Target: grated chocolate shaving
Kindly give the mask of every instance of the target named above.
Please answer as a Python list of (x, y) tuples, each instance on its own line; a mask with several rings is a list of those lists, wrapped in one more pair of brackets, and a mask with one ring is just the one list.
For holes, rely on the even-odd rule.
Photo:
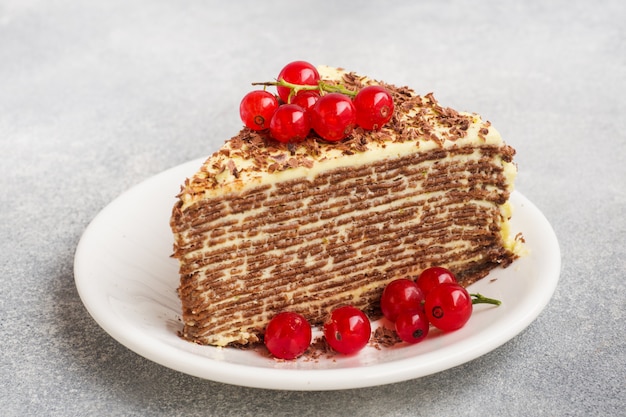
[(379, 326), (374, 332), (370, 341), (370, 345), (380, 351), (383, 347), (388, 348), (396, 345), (403, 342), (399, 337), (394, 330), (391, 329), (384, 326)]

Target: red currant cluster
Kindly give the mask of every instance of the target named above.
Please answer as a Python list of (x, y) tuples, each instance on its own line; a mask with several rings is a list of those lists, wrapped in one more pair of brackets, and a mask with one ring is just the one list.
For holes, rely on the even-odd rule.
[(253, 85), (276, 86), (277, 96), (265, 90), (254, 90), (245, 95), (240, 104), (240, 115), (245, 126), (256, 131), (268, 131), (271, 137), (283, 143), (303, 141), (312, 130), (327, 141), (339, 141), (349, 136), (356, 125), (366, 130), (379, 130), (391, 119), (394, 109), (393, 99), (385, 88), (375, 85), (365, 87), (357, 92), (348, 89), (341, 85), (336, 85), (323, 82), (316, 68), (306, 61), (295, 61), (286, 65), (280, 72), (275, 82), (252, 83)]
[[(443, 267), (431, 267), (423, 271), (416, 280), (404, 278), (391, 281), (383, 291), (380, 302), (380, 307), (384, 316), (393, 323), (398, 337), (405, 342), (412, 344), (422, 341), (428, 334), (431, 325), (443, 331), (451, 331), (459, 329), (467, 323), (473, 311), (473, 304), (484, 303), (499, 305), (500, 301), (477, 294), (469, 294), (467, 290), (460, 285), (452, 272)], [(351, 306), (345, 306), (333, 310), (330, 316), (323, 325), (324, 338), (332, 349), (343, 354), (354, 354), (367, 345), (371, 335), (371, 325), (367, 316), (360, 310)], [(309, 347), (312, 337), (311, 326), (302, 315), (292, 312), (282, 312), (275, 316), (266, 327), (264, 342), (271, 354), (280, 359), (294, 359), (302, 355)]]
[(446, 268), (438, 267), (432, 267), (424, 270), (415, 281), (408, 279), (398, 279), (391, 282), (386, 286), (381, 297), (380, 305), (383, 315), (394, 324), (397, 335), (405, 342), (413, 344), (421, 341), (428, 335), (430, 324), (443, 331), (453, 331), (461, 328), (468, 322), (473, 310), (473, 304), (484, 303), (499, 305), (500, 301), (488, 298), (478, 294), (469, 294), (467, 290), (459, 284), (453, 273)]

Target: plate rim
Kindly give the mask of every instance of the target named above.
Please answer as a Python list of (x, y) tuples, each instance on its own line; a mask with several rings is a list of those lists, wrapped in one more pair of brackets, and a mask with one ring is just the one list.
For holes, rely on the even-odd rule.
[[(193, 361), (199, 356), (187, 354), (181, 354), (181, 350), (162, 342), (159, 347), (147, 346), (137, 336), (121, 330), (115, 314), (106, 315), (102, 313), (103, 294), (97, 293), (88, 285), (86, 256), (96, 236), (94, 232), (104, 220), (129, 198), (141, 190), (157, 185), (170, 176), (184, 174), (179, 180), (181, 184), (185, 175), (191, 176), (206, 158), (201, 158), (184, 163), (161, 172), (131, 187), (109, 203), (96, 215), (85, 229), (77, 245), (74, 258), (74, 279), (81, 301), (96, 323), (121, 344), (139, 355), (168, 368), (201, 378), (223, 383), (257, 388), (299, 391), (321, 391), (370, 387), (419, 378), (459, 366), (496, 349), (523, 331), (534, 321), (549, 302), (557, 287), (561, 269), (561, 255), (558, 240), (552, 227), (541, 211), (529, 200), (518, 191), (512, 191), (511, 200), (524, 205), (524, 209), (532, 212), (534, 220), (541, 223), (535, 226), (543, 229), (549, 238), (547, 245), (553, 257), (550, 270), (541, 272), (550, 277), (539, 294), (541, 298), (535, 301), (525, 315), (519, 317), (515, 325), (501, 326), (500, 332), (482, 343), (472, 345), (472, 350), (462, 355), (443, 358), (439, 355), (433, 355), (429, 352), (416, 356), (423, 359), (426, 355), (435, 356), (436, 360), (429, 364), (415, 367), (416, 357), (401, 358), (390, 362), (350, 368), (316, 369), (286, 369), (264, 368), (262, 373), (251, 372), (244, 378), (240, 376), (251, 370), (251, 366), (208, 358), (200, 363)], [(443, 367), (439, 362), (444, 359), (448, 362)], [(176, 361), (172, 362), (172, 357), (176, 357)]]

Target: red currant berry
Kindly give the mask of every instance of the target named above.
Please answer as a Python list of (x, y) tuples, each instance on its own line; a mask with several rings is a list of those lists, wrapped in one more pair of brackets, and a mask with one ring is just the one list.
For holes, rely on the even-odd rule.
[(329, 319), (323, 324), (323, 332), (327, 342), (331, 348), (340, 353), (345, 354), (352, 354), (357, 352), (363, 348), (369, 341), (371, 334), (371, 325), (367, 316), (360, 310), (352, 306), (345, 306), (333, 310)]
[(392, 117), (394, 109), (394, 104), (391, 94), (384, 88), (380, 86), (367, 86), (360, 90), (354, 98), (354, 104), (357, 116), (356, 123), (364, 129), (369, 130), (380, 130)]
[(428, 335), (429, 327), (429, 322), (423, 310), (419, 309), (420, 310), (404, 311), (399, 314), (395, 322), (395, 329), (398, 336), (405, 342), (414, 344), (420, 342)]
[(416, 280), (416, 284), (422, 291), (425, 297), (434, 287), (444, 283), (452, 283), (456, 284), (457, 280), (454, 274), (448, 269), (441, 267), (431, 267), (422, 271)]
[(320, 97), (311, 110), (311, 123), (312, 127), (319, 136), (329, 141), (340, 141), (349, 135), (353, 130), (356, 120), (356, 111), (351, 99), (347, 96), (340, 93), (331, 93)]
[(380, 302), (380, 307), (384, 316), (391, 321), (395, 321), (399, 314), (404, 311), (411, 311), (421, 309), (424, 298), (422, 292), (415, 282), (409, 279), (397, 279), (387, 284), (383, 291)]
[(304, 353), (310, 345), (312, 336), (311, 326), (304, 317), (299, 314), (292, 312), (282, 312), (272, 318), (266, 328), (264, 338), (264, 343), (272, 355), (280, 359), (295, 359)]
[[(305, 61), (295, 61), (286, 65), (280, 72), (277, 78), (278, 81), (283, 80), (290, 83), (300, 85), (318, 85), (320, 78), (320, 76), (316, 68), (311, 64)], [(285, 103), (289, 103), (289, 98), (292, 92), (292, 91), (289, 87), (281, 86), (277, 86), (277, 91), (279, 96)]]
[(240, 104), (240, 116), (245, 125), (249, 128), (257, 131), (267, 129), (269, 126), (272, 116), (278, 107), (278, 99), (272, 94), (263, 90), (258, 90), (250, 92), (244, 96)]
[(467, 290), (458, 284), (445, 283), (437, 286), (428, 293), (425, 299), (425, 311), (427, 318), (432, 325), (444, 331), (451, 331), (459, 329), (465, 325), (469, 319), (473, 310), (473, 306), (471, 297)]
[(292, 142), (296, 142), (304, 140), (310, 131), (310, 121), (304, 110), (300, 106), (293, 104), (286, 104), (279, 107), (275, 112), (270, 122), (270, 136), (283, 143)]
[(317, 101), (320, 97), (319, 92), (310, 90), (303, 90), (305, 91), (300, 91), (297, 95), (292, 98), (291, 103), (298, 105), (304, 109), (305, 111), (309, 111)]

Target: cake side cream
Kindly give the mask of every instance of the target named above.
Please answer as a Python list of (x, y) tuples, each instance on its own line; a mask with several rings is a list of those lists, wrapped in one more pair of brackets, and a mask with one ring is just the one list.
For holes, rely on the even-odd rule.
[[(256, 299), (253, 281), (260, 287), (273, 279), (268, 268), (254, 281), (245, 279), (246, 265), (256, 261), (249, 259), (235, 259), (242, 254), (240, 247), (263, 246), (265, 237), (271, 230), (245, 237), (234, 232), (226, 239), (226, 230), (239, 230), (248, 223), (268, 213), (262, 206), (249, 205), (248, 209), (228, 216), (228, 224), (219, 228), (220, 221), (205, 227), (202, 217), (192, 219), (192, 230), (184, 230), (176, 222), (205, 201), (218, 200), (224, 196), (261, 195), (255, 191), (261, 189), (267, 199), (282, 184), (299, 183), (312, 185), (324, 173), (346, 169), (354, 173), (383, 161), (392, 162), (413, 155), (446, 154), (448, 163), (460, 166), (482, 165), (494, 171), (499, 182), (484, 186), (480, 193), (492, 200), (475, 201), (474, 208), (488, 211), (504, 251), (508, 251), (512, 260), (519, 248), (519, 242), (508, 233), (508, 220), (511, 214), (508, 200), (516, 172), (512, 159), (514, 151), (505, 144), (496, 130), (477, 115), (441, 109), (432, 96), (424, 98), (412, 95), (408, 101), (414, 106), (400, 112), (396, 125), (367, 135), (364, 143), (350, 144), (307, 143), (291, 146), (265, 142), (254, 135), (233, 138), (205, 162), (199, 172), (185, 183), (172, 219), (176, 237), (175, 255), (181, 262), (181, 299), (187, 297), (187, 311), (183, 313), (188, 339), (221, 346), (233, 343), (243, 344), (259, 340), (259, 333), (275, 309), (271, 304), (285, 308), (303, 300), (306, 309), (317, 310), (317, 317), (323, 314), (323, 295), (346, 300), (371, 300), (381, 284), (380, 277), (371, 280), (361, 279), (357, 272), (350, 275), (358, 284), (342, 294), (330, 293), (323, 288), (341, 285), (342, 276), (328, 276), (326, 280), (300, 287), (308, 279), (306, 274), (331, 274), (333, 258), (306, 264), (312, 257), (307, 255), (302, 262), (296, 263), (303, 276), (283, 282), (271, 289), (279, 295)], [(417, 206), (433, 201), (445, 200), (447, 191), (424, 191), (421, 181), (428, 182), (429, 172), (435, 172), (442, 158), (419, 162), (424, 178), (412, 183), (406, 198), (385, 202), (378, 201), (375, 207), (364, 210), (365, 214), (390, 213), (400, 219), (402, 211), (410, 209), (421, 214)], [(482, 254), (474, 253), (467, 242), (451, 238), (440, 241), (440, 253), (459, 253), (463, 264), (480, 263)], [(338, 210), (333, 217), (334, 226), (332, 239), (347, 241), (355, 233), (350, 224), (351, 210)], [(375, 266), (380, 276), (387, 269), (390, 275), (415, 271), (392, 259), (398, 252), (382, 244), (381, 252), (389, 253), (389, 259)], [(304, 241), (300, 243), (291, 242), (287, 247), (267, 248), (262, 255), (279, 261), (286, 252), (294, 254), (312, 245)], [(313, 195), (291, 203), (294, 209), (291, 220), (298, 218), (317, 196)], [(377, 250), (357, 243), (358, 250), (353, 256), (361, 266), (367, 266), (364, 260)], [(319, 219), (299, 228), (304, 232), (323, 228), (325, 220)], [(420, 214), (402, 222), (408, 229), (420, 227)], [(474, 226), (455, 227), (455, 234), (479, 234)], [(446, 205), (446, 210), (462, 212), (467, 202), (460, 201)], [(219, 261), (202, 264), (205, 258), (233, 250), (231, 256), (218, 255)], [(268, 305), (259, 309), (255, 317), (244, 312), (260, 303)], [(404, 136), (398, 141), (396, 128), (404, 123)], [(467, 188), (470, 176), (455, 186), (460, 189)], [(210, 317), (223, 308), (228, 318)], [(323, 236), (317, 240), (321, 247), (328, 244)], [(339, 254), (340, 263), (353, 262)], [(291, 236), (276, 227), (274, 233)], [(436, 240), (429, 238), (424, 241), (432, 245)], [(258, 152), (264, 153), (260, 159), (253, 156)], [(367, 181), (375, 181), (375, 176), (370, 175)], [(443, 125), (452, 119), (456, 124)], [(241, 311), (232, 310), (238, 304)], [(490, 159), (485, 163), (486, 153)]]

